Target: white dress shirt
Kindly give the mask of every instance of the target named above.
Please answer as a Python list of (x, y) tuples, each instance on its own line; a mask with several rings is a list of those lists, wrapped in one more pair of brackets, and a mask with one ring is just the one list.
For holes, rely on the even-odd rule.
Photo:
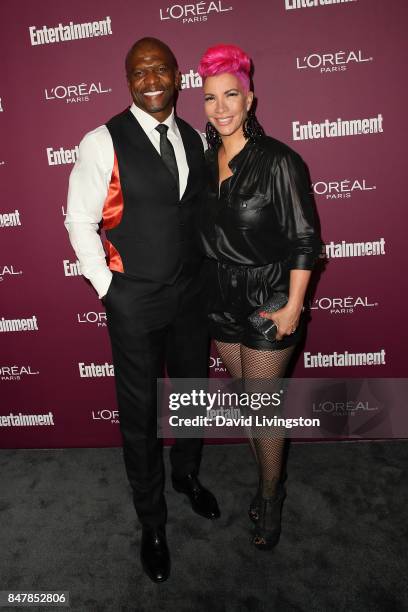
[[(70, 176), (68, 193), (67, 212), (65, 222), (71, 243), (79, 261), (82, 274), (90, 280), (101, 299), (107, 292), (113, 275), (106, 264), (106, 257), (98, 231), (114, 165), (114, 151), (112, 139), (106, 126), (102, 125), (85, 135), (79, 146), (79, 155)], [(174, 148), (179, 174), (180, 199), (186, 188), (189, 171), (183, 142), (172, 110), (171, 114), (163, 123), (169, 126), (167, 135)], [(159, 123), (156, 119), (133, 104), (129, 108), (160, 155), (160, 134), (155, 128)], [(200, 133), (205, 147), (204, 140)]]

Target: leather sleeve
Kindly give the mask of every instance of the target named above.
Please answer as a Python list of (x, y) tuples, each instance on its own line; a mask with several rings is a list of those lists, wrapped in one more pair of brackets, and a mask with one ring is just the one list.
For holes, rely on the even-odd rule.
[(289, 249), (289, 269), (312, 269), (321, 251), (321, 241), (308, 172), (304, 163), (300, 156), (293, 152), (287, 152), (277, 163), (273, 179), (274, 203), (281, 234), (290, 242)]

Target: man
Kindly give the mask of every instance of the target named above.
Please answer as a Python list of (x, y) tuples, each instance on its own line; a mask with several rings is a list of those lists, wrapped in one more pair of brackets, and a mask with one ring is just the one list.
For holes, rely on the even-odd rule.
[[(182, 81), (175, 57), (166, 44), (154, 38), (144, 38), (134, 44), (126, 56), (127, 80), (133, 103), (130, 108), (114, 117), (106, 124), (87, 134), (80, 144), (78, 159), (70, 177), (66, 225), (83, 274), (90, 280), (105, 305), (112, 348), (125, 464), (137, 514), (142, 525), (141, 561), (144, 569), (154, 582), (165, 581), (169, 574), (170, 562), (165, 533), (166, 511), (161, 440), (157, 439), (156, 379), (163, 376), (164, 364), (171, 378), (206, 378), (208, 363), (208, 340), (200, 306), (200, 287), (197, 279), (200, 261), (194, 229), (196, 216), (204, 184), (204, 159), (202, 138), (192, 127), (174, 115), (174, 99)], [(195, 512), (207, 518), (218, 518), (219, 510), (215, 497), (201, 485), (197, 477), (203, 441), (196, 439), (178, 439), (170, 451), (173, 488), (188, 495)], [(105, 252), (97, 233), (101, 219), (106, 235)]]

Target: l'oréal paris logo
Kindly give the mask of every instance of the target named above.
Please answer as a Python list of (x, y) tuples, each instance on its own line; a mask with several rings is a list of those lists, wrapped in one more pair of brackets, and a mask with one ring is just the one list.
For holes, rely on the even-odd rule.
[(0, 365), (0, 380), (5, 381), (17, 381), (21, 380), (23, 376), (38, 375), (40, 371), (33, 370), (31, 365)]
[(354, 313), (358, 309), (373, 308), (378, 307), (378, 302), (371, 302), (367, 296), (348, 296), (344, 297), (319, 297), (309, 303), (310, 310), (316, 310), (325, 311), (331, 314), (339, 315), (350, 314)]
[(298, 70), (312, 69), (317, 70), (321, 73), (344, 72), (352, 65), (365, 63), (373, 61), (373, 57), (369, 56), (365, 57), (362, 50), (355, 51), (340, 51), (324, 53), (314, 53), (296, 58), (296, 66)]
[(110, 421), (111, 424), (119, 424), (119, 414), (118, 410), (113, 410), (104, 409), (100, 410), (91, 412), (92, 416), (92, 420), (97, 421)]
[(160, 18), (162, 21), (171, 19), (180, 21), (184, 24), (189, 24), (207, 21), (209, 16), (215, 13), (220, 14), (234, 10), (232, 6), (225, 6), (222, 0), (207, 2), (203, 1), (195, 4), (174, 4), (166, 8), (159, 9)]
[(211, 370), (218, 373), (225, 373), (228, 371), (227, 370), (221, 358), (220, 357), (216, 357), (210, 356), (209, 365)]
[(11, 278), (15, 276), (20, 276), (20, 278), (23, 273), (22, 270), (18, 270), (12, 265), (0, 265), (0, 282), (4, 281), (7, 278)]
[(312, 409), (313, 413), (327, 413), (342, 417), (347, 416), (354, 416), (359, 413), (365, 412), (378, 411), (379, 407), (367, 401), (360, 401), (362, 400), (354, 401), (352, 400), (344, 402), (325, 400), (327, 401), (312, 404)]
[(90, 84), (84, 83), (72, 85), (58, 85), (49, 89), (44, 90), (46, 100), (62, 100), (68, 103), (75, 103), (88, 102), (93, 94), (94, 95), (110, 93), (113, 89), (109, 88), (104, 88), (100, 82)]
[(99, 312), (91, 311), (87, 312), (77, 313), (77, 319), (78, 323), (83, 324), (90, 324), (99, 327), (106, 327), (107, 317), (105, 312)]
[(345, 178), (340, 180), (324, 181), (319, 180), (313, 183), (313, 191), (316, 196), (321, 196), (328, 200), (348, 199), (357, 193), (358, 193), (376, 190), (376, 185), (371, 185), (365, 178), (353, 179)]

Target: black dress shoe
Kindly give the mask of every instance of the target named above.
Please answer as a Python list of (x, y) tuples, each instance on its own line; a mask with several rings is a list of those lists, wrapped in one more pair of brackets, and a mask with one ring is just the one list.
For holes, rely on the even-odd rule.
[(166, 540), (165, 526), (153, 527), (143, 526), (142, 532), (141, 551), (141, 563), (146, 574), (155, 582), (163, 582), (169, 577), (170, 569), (170, 558)]
[(216, 499), (213, 494), (202, 486), (197, 477), (193, 474), (188, 474), (187, 476), (181, 479), (172, 478), (173, 487), (178, 492), (186, 494), (190, 500), (193, 511), (201, 516), (210, 519), (215, 519), (220, 517), (220, 511)]

